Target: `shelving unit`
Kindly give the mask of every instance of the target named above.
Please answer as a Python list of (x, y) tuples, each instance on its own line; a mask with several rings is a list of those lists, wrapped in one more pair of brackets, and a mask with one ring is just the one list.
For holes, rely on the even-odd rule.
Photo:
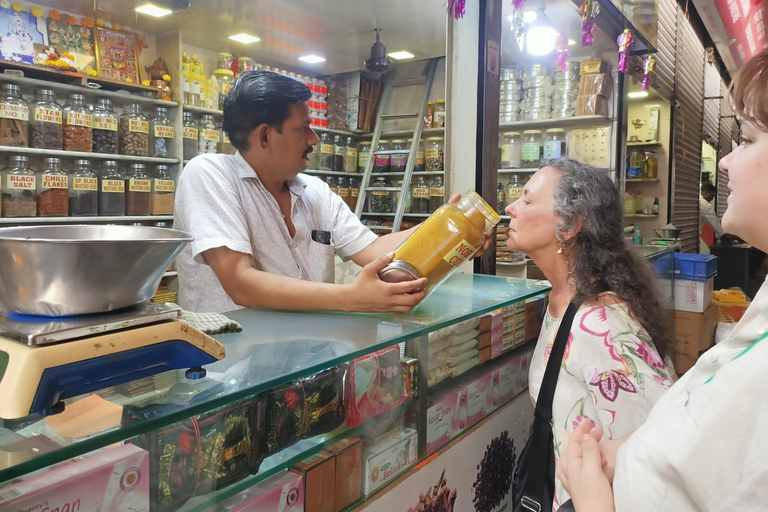
[(662, 146), (662, 143), (658, 142), (628, 142), (627, 145), (629, 147), (657, 147), (657, 148)]
[(540, 169), (538, 168), (528, 168), (506, 169), (498, 169), (497, 172), (499, 174), (508, 174), (531, 173), (535, 173)]
[(641, 179), (633, 178), (631, 179), (626, 179), (627, 184), (628, 183), (657, 183), (661, 181), (658, 179)]
[(74, 151), (42, 149), (22, 147), (4, 146), (0, 146), (0, 153), (22, 154), (25, 155), (54, 157), (78, 159), (93, 159), (123, 161), (145, 163), (154, 163), (172, 165), (178, 164), (180, 160), (172, 158), (147, 157), (126, 155), (99, 153)]
[(658, 218), (659, 214), (626, 214), (625, 213), (624, 218), (632, 218), (649, 219), (653, 219)]
[(183, 105), (182, 107), (185, 111), (190, 112), (197, 115), (206, 115), (223, 116), (223, 111), (216, 109), (209, 109), (200, 107), (196, 107), (188, 105)]
[(22, 224), (26, 225), (37, 224), (84, 224), (126, 222), (162, 222), (160, 221), (172, 222), (174, 217), (171, 215), (159, 215), (153, 216), (108, 216), (54, 217), (26, 217), (0, 218), (0, 225), (18, 225)]
[(515, 129), (522, 129), (527, 127), (534, 128), (538, 127), (547, 128), (578, 127), (587, 127), (591, 125), (603, 125), (610, 124), (613, 119), (603, 116), (594, 115), (596, 116), (577, 116), (566, 118), (560, 118), (533, 120), (527, 120), (508, 123), (503, 123), (499, 125), (500, 130)]

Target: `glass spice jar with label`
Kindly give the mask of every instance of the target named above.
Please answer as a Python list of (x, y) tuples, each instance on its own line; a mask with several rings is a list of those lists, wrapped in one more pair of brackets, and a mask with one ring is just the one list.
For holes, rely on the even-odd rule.
[(67, 216), (69, 213), (69, 177), (62, 167), (60, 158), (45, 158), (43, 161), (43, 170), (37, 178), (37, 215), (41, 217), (60, 216)]
[(192, 112), (183, 112), (183, 119), (182, 145), (183, 155), (183, 159), (188, 161), (198, 155), (198, 129), (197, 124), (193, 121)]
[(338, 195), (338, 192), (337, 183), (333, 176), (325, 176), (325, 181), (329, 188), (331, 192)]
[(318, 163), (318, 170), (327, 171), (332, 171), (334, 162), (334, 148), (331, 136), (326, 132), (320, 133), (320, 141), (319, 143), (320, 151)]
[(521, 164), (521, 134), (518, 132), (506, 132), (501, 135), (499, 140), (500, 154), (499, 168), (503, 169), (520, 168)]
[(542, 150), (542, 134), (540, 130), (527, 130), (523, 132), (523, 137), (521, 151), (521, 168), (538, 168), (541, 162)]
[(364, 173), (367, 162), (370, 154), (371, 146), (371, 142), (365, 141), (360, 143), (358, 154), (357, 173)]
[[(394, 213), (394, 192), (386, 190), (372, 190), (369, 195), (369, 205), (371, 213)], [(379, 188), (386, 188), (391, 186), (390, 184), (384, 176), (377, 176), (373, 186)]]
[(151, 206), (151, 215), (173, 215), (174, 211), (175, 181), (169, 173), (167, 165), (157, 165), (155, 171), (155, 175), (152, 181)]
[(157, 107), (154, 115), (150, 121), (149, 140), (150, 156), (157, 157), (170, 157), (171, 147), (174, 137), (174, 128), (167, 116), (167, 108), (163, 107)]
[(84, 96), (80, 94), (71, 94), (63, 110), (63, 149), (73, 151), (92, 152), (93, 144), (93, 118), (91, 113), (85, 104)]
[(22, 97), (20, 88), (14, 84), (7, 84), (4, 89), (4, 93), (0, 100), (0, 146), (29, 147), (28, 131), (29, 117), (29, 108), (27, 103)]
[(212, 115), (206, 114), (201, 117), (198, 134), (198, 154), (213, 154), (217, 153), (218, 145), (220, 138), (220, 133)]
[(426, 159), (426, 170), (429, 172), (442, 172), (444, 169), (443, 137), (428, 137), (425, 153)]
[(342, 138), (339, 134), (334, 137), (333, 151), (334, 151), (332, 171), (337, 172), (345, 172), (344, 161), (346, 151), (346, 147)]
[(543, 146), (543, 159), (553, 159), (567, 156), (567, 149), (566, 134), (564, 129), (548, 129), (545, 133), (545, 140)]
[(125, 215), (149, 215), (151, 212), (151, 181), (146, 172), (146, 168), (144, 164), (131, 164), (129, 173), (125, 178), (125, 202), (126, 204)]
[[(422, 140), (420, 138), (416, 153), (413, 171), (416, 172), (426, 172), (425, 155), (425, 151), (422, 144)], [(413, 139), (408, 139), (408, 147), (410, 148), (413, 143)]]
[[(403, 209), (404, 213), (412, 213), (412, 199), (413, 201), (412, 193), (412, 189), (408, 186), (406, 189), (406, 194)], [(395, 204), (396, 207), (398, 203), (402, 192), (397, 192), (396, 191)], [(402, 191), (403, 185), (403, 181), (401, 180), (397, 182), (397, 187)]]
[(435, 178), (435, 182), (430, 186), (429, 199), (429, 213), (433, 213), (435, 211), (444, 204), (444, 194), (443, 177), (439, 176)]
[(69, 196), (69, 206), (70, 216), (94, 216), (98, 215), (98, 179), (96, 174), (92, 171), (89, 160), (75, 160), (71, 174)]
[(352, 137), (347, 137), (346, 141), (344, 161), (344, 171), (347, 173), (355, 173), (357, 170), (358, 156), (358, 152), (357, 147)]
[(149, 122), (143, 114), (140, 104), (130, 104), (125, 107), (124, 113), (119, 117), (118, 139), (119, 153), (123, 155), (138, 156), (148, 156), (149, 148)]
[(125, 178), (120, 172), (116, 161), (106, 161), (103, 165), (101, 174), (98, 179), (98, 197), (99, 215), (108, 216), (124, 216), (126, 211), (125, 200)]
[(29, 168), (29, 160), (27, 156), (19, 156), (15, 155), (8, 158), (8, 163), (1, 173), (2, 185), (2, 217), (35, 217), (37, 212), (36, 191), (37, 182), (35, 172)]
[(343, 177), (338, 177), (337, 182), (337, 193), (342, 200), (343, 200), (345, 204), (349, 205), (349, 187), (348, 183), (347, 178)]
[(63, 109), (56, 101), (56, 97), (54, 91), (47, 89), (40, 89), (36, 91), (34, 102), (30, 105), (32, 114), (29, 123), (29, 142), (31, 148), (58, 150), (63, 149)]
[(403, 151), (400, 153), (393, 153), (390, 157), (390, 172), (396, 172), (400, 173), (405, 172), (407, 166), (409, 146), (406, 145), (406, 141), (401, 139), (396, 139), (392, 141), (392, 150)]
[(419, 176), (413, 188), (413, 192), (412, 213), (419, 214), (425, 214), (429, 213), (429, 208), (430, 188), (426, 180), (423, 176)]
[(376, 150), (374, 153), (374, 163), (372, 173), (385, 173), (390, 171), (390, 154), (377, 154), (377, 152), (384, 151), (388, 151), (390, 148), (388, 140), (379, 140), (379, 142)]
[(220, 154), (232, 155), (236, 154), (237, 150), (232, 144), (227, 133), (222, 129), (223, 123), (219, 124), (219, 128), (221, 132), (221, 138), (222, 136), (220, 147)]
[(350, 209), (354, 212), (357, 206), (360, 190), (360, 180), (354, 178), (350, 178), (349, 193), (349, 203)]
[(118, 150), (118, 130), (119, 116), (112, 110), (111, 101), (108, 99), (99, 99), (93, 111), (93, 151), (98, 153), (117, 154)]
[(444, 99), (438, 99), (435, 103), (433, 122), (432, 127), (435, 128), (445, 128), (446, 112), (446, 104)]

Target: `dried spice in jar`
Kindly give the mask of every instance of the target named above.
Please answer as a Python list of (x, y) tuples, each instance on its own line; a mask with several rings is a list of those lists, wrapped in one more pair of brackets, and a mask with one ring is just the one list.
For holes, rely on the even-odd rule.
[(390, 156), (390, 172), (398, 172), (400, 173), (405, 172), (409, 155), (408, 151), (408, 147), (405, 142), (405, 140), (397, 139), (392, 141), (392, 151), (396, 150), (403, 151), (400, 153), (395, 153)]
[(55, 93), (51, 90), (45, 89), (41, 89), (36, 92), (34, 103), (31, 104), (32, 113), (32, 117), (29, 122), (29, 137), (30, 147), (42, 149), (61, 150), (63, 147), (63, 109), (56, 101)]
[(444, 204), (444, 195), (443, 178), (439, 176), (435, 178), (435, 183), (430, 186), (429, 193), (429, 209), (430, 213), (435, 212), (438, 208)]
[(378, 152), (383, 152), (389, 150), (389, 144), (387, 140), (380, 140), (377, 149), (374, 153), (374, 163), (372, 172), (377, 173), (385, 173), (390, 171), (390, 154), (378, 154)]
[(349, 205), (351, 210), (355, 211), (358, 202), (360, 190), (360, 181), (356, 179), (350, 178), (349, 195)]
[(29, 159), (25, 156), (11, 156), (6, 167), (2, 170), (2, 217), (35, 217), (37, 212), (36, 193), (36, 175), (29, 167)]
[(130, 104), (126, 106), (123, 114), (119, 117), (119, 151), (121, 155), (140, 156), (148, 156), (149, 140), (149, 123), (146, 117), (142, 115), (141, 105), (135, 104)]
[(360, 143), (358, 154), (357, 173), (363, 173), (369, 157), (371, 148), (371, 142), (366, 141)]
[[(384, 190), (373, 190), (370, 194), (369, 205), (372, 213), (394, 213), (394, 194), (392, 191)], [(390, 183), (382, 176), (376, 178), (374, 185), (374, 187), (381, 188), (391, 187)]]
[(121, 216), (125, 215), (126, 208), (125, 197), (125, 182), (124, 177), (119, 171), (117, 161), (106, 161), (99, 177), (99, 215), (112, 216)]
[(320, 152), (318, 162), (318, 170), (329, 171), (333, 170), (334, 156), (334, 148), (329, 134), (325, 132), (320, 134), (320, 143), (319, 141)]
[(158, 165), (155, 172), (155, 176), (152, 181), (151, 210), (151, 215), (173, 215), (174, 211), (175, 182), (168, 172), (168, 166), (164, 165)]
[(444, 99), (438, 99), (435, 103), (434, 115), (433, 120), (432, 128), (445, 128), (446, 110), (446, 105)]
[(346, 147), (342, 138), (339, 134), (334, 137), (334, 143), (333, 148), (334, 152), (332, 170), (335, 172), (345, 172), (344, 161), (346, 151)]
[(220, 140), (220, 133), (212, 115), (207, 114), (202, 116), (198, 133), (198, 154), (213, 154), (217, 153), (219, 140)]
[(74, 162), (73, 169), (71, 173), (69, 196), (69, 212), (70, 216), (94, 216), (98, 215), (98, 179), (95, 173), (91, 169), (89, 160), (79, 159)]
[(355, 173), (357, 169), (358, 157), (358, 151), (356, 146), (352, 137), (347, 137), (346, 142), (344, 161), (344, 171), (347, 173)]
[(192, 160), (198, 153), (198, 126), (194, 123), (191, 112), (183, 112), (183, 133), (182, 131), (183, 138), (182, 144), (183, 148), (183, 160)]
[(150, 156), (157, 157), (167, 157), (170, 155), (172, 142), (174, 137), (174, 128), (171, 122), (167, 117), (167, 109), (163, 107), (158, 107), (155, 111), (155, 115), (150, 121), (149, 142), (150, 152)]
[[(421, 138), (416, 151), (416, 154), (413, 171), (416, 172), (426, 172), (425, 151), (421, 143)], [(408, 139), (408, 148), (413, 144), (413, 139)]]
[(63, 150), (73, 151), (92, 152), (93, 142), (93, 136), (92, 132), (93, 122), (92, 114), (85, 104), (83, 95), (79, 94), (71, 94), (63, 110)]
[(430, 137), (427, 141), (427, 146), (425, 151), (426, 161), (426, 170), (430, 172), (442, 172), (444, 169), (444, 162), (443, 139), (442, 137)]
[(130, 167), (130, 174), (126, 177), (125, 182), (126, 215), (149, 215), (151, 212), (151, 181), (146, 172), (145, 164), (132, 164)]
[(69, 213), (69, 176), (63, 171), (60, 158), (46, 158), (43, 162), (43, 171), (37, 178), (38, 193), (37, 198), (37, 215), (41, 217), (58, 216), (67, 216)]
[(112, 110), (111, 101), (108, 99), (99, 99), (93, 111), (93, 151), (98, 153), (117, 154), (118, 150), (118, 115)]
[(540, 164), (543, 150), (542, 145), (542, 135), (540, 130), (527, 130), (523, 132), (523, 137), (521, 153), (521, 168), (538, 168)]
[(421, 214), (425, 214), (429, 213), (429, 206), (430, 188), (424, 177), (419, 176), (413, 188), (413, 192), (412, 213)]
[(11, 84), (5, 86), (4, 95), (0, 99), (0, 146), (29, 147), (28, 133), (29, 111), (27, 102), (22, 98), (20, 89), (17, 85)]

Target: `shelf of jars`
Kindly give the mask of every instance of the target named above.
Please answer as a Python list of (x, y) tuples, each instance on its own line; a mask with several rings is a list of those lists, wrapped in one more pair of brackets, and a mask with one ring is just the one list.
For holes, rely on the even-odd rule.
[(575, 116), (571, 117), (516, 121), (507, 123), (500, 123), (500, 130), (532, 128), (541, 127), (545, 128), (568, 127), (587, 127), (591, 125), (610, 124), (613, 120), (609, 117), (598, 115), (588, 115), (586, 116)]
[[(329, 176), (338, 176), (354, 178), (362, 178), (364, 174), (355, 172), (356, 173), (341, 171), (335, 171), (313, 170), (307, 169), (309, 170), (303, 171), (308, 174), (324, 175)], [(411, 176), (444, 176), (444, 171), (422, 171), (420, 172), (413, 172)], [(386, 173), (377, 173), (374, 175), (382, 174), (388, 176), (404, 176), (405, 172), (388, 172)], [(185, 161), (186, 164), (189, 161)]]
[(213, 109), (188, 105), (184, 104), (182, 108), (185, 112), (189, 112), (193, 114), (202, 115), (206, 115), (223, 116), (223, 111), (217, 109)]
[(154, 157), (150, 157), (104, 153), (99, 153), (79, 151), (57, 150), (34, 148), (10, 146), (0, 146), (0, 153), (28, 155), (34, 155), (48, 157), (54, 157), (78, 159), (94, 159), (103, 160), (126, 161), (145, 163), (152, 163), (172, 165), (179, 163), (179, 160), (174, 158)]
[(624, 217), (625, 218), (654, 219), (659, 217), (659, 215), (657, 214), (625, 214)]
[(50, 216), (26, 217), (6, 217), (0, 218), (0, 224), (11, 224), (15, 225), (24, 224), (49, 224), (106, 223), (118, 223), (129, 222), (133, 223), (166, 222), (173, 222), (173, 215), (126, 215), (124, 216)]
[(642, 147), (657, 148), (662, 147), (662, 143), (654, 141), (655, 142), (628, 142), (627, 145), (629, 147)]
[[(383, 132), (380, 137), (386, 139), (397, 137), (405, 137), (409, 138), (413, 136), (413, 130), (402, 130), (400, 131)], [(422, 138), (433, 136), (440, 136), (445, 134), (445, 127), (438, 127), (436, 128), (422, 128)], [(362, 138), (368, 138), (372, 137), (372, 132), (358, 132), (356, 135)]]

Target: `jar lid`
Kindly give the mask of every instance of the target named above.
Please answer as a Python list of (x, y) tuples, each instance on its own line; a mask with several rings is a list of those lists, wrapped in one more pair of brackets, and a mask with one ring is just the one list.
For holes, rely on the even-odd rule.
[(367, 145), (369, 146), (373, 143), (369, 141), (364, 141), (359, 144), (361, 145)]
[(401, 260), (393, 260), (379, 272), (379, 278), (383, 281), (389, 283), (394, 283), (412, 281), (421, 278), (421, 277), (418, 271), (413, 265)]
[(430, 137), (426, 140), (431, 141), (442, 141), (443, 139), (443, 137)]
[(541, 135), (542, 132), (539, 130), (526, 130), (522, 133), (528, 135), (533, 135), (537, 134)]
[(403, 143), (406, 141), (403, 139), (396, 139), (392, 140), (392, 143)]
[(519, 132), (515, 131), (512, 131), (508, 132), (504, 132), (503, 135), (510, 136), (519, 136), (522, 134)]
[(390, 142), (388, 140), (380, 139), (379, 142), (381, 144), (385, 144)]
[(565, 133), (565, 129), (555, 128), (553, 129), (548, 129), (547, 128), (546, 133)]
[(445, 103), (446, 100), (444, 99), (440, 99), (436, 100), (436, 103)]

